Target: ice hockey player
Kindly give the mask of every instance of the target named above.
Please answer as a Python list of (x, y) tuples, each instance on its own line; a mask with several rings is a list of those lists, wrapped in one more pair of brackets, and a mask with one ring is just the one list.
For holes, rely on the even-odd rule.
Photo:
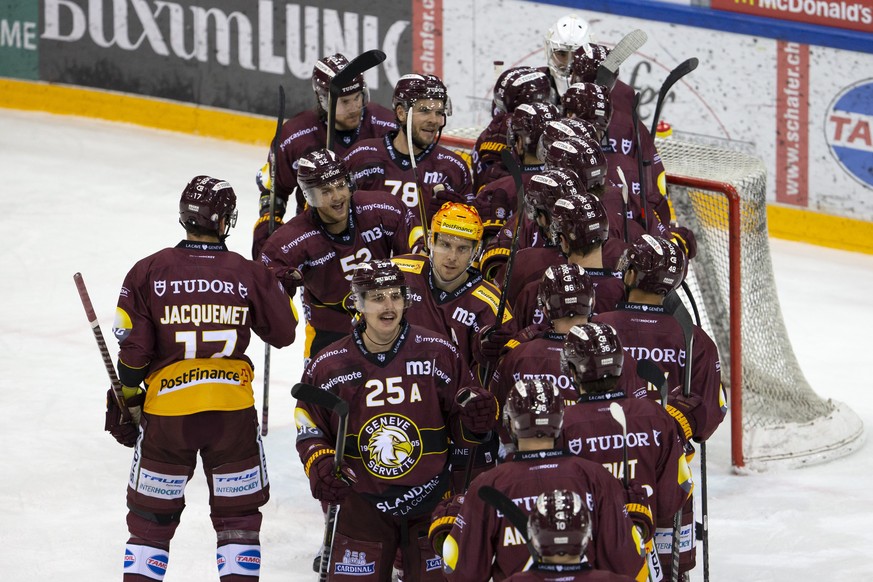
[[(549, 103), (533, 103), (518, 105), (509, 116), (506, 135), (506, 143), (520, 163), (522, 184), (526, 187), (531, 177), (544, 169), (544, 163), (537, 156), (538, 144), (546, 124), (550, 121), (557, 120), (561, 117), (556, 106)], [(499, 231), (518, 206), (517, 193), (514, 178), (508, 174), (490, 182), (477, 191), (474, 203), (483, 220), (484, 233), (483, 244), (487, 245), (488, 241)]]
[[(334, 76), (348, 65), (349, 61), (344, 55), (338, 53), (317, 60), (312, 72), (312, 85), (316, 100), (315, 107), (301, 112), (284, 122), (281, 132), (275, 171), (276, 210), (275, 214), (277, 225), (281, 224), (288, 201), (297, 186), (297, 161), (311, 152), (325, 147), (327, 140), (327, 123), (330, 83)], [(334, 125), (336, 132), (335, 152), (342, 158), (355, 143), (366, 139), (380, 137), (395, 128), (394, 117), (389, 109), (369, 100), (369, 93), (363, 75), (357, 75), (347, 87), (342, 87), (337, 101)], [(260, 216), (253, 239), (253, 258), (257, 257), (268, 232), (257, 229), (260, 224), (269, 221), (270, 161), (258, 172), (257, 181), (261, 193), (260, 204)], [(298, 191), (292, 203), (297, 204), (296, 213), (302, 212), (305, 203), (302, 193)]]
[(297, 448), (314, 497), (323, 502), (340, 505), (332, 547), (328, 580), (340, 580), (352, 569), (375, 580), (389, 581), (397, 549), (402, 553), (403, 579), (411, 582), (442, 580), (441, 562), (426, 539), (432, 510), (449, 488), (448, 441), (474, 443), (484, 439), (496, 423), (497, 405), (493, 397), (476, 384), (453, 344), (443, 336), (407, 322), (404, 315), (410, 301), (402, 270), (387, 259), (361, 263), (354, 272), (351, 284), (356, 307), (362, 318), (351, 335), (330, 345), (305, 368), (302, 381), (335, 394), (349, 404), (346, 452), (342, 467), (344, 478), (337, 478), (333, 466), (338, 423), (329, 410), (298, 400), (295, 415), (298, 433)]
[[(551, 236), (568, 262), (582, 267), (593, 283), (597, 295), (592, 312), (599, 313), (611, 310), (625, 298), (625, 289), (620, 272), (604, 269), (602, 257), (602, 247), (612, 239), (611, 227), (602, 204), (595, 196), (587, 193), (569, 195), (556, 201), (552, 208), (550, 227)], [(518, 327), (522, 328), (528, 325), (540, 323), (543, 314), (537, 307), (537, 283), (528, 283), (517, 296), (514, 304)]]
[(557, 95), (562, 96), (567, 89), (570, 83), (571, 66), (575, 51), (588, 51), (591, 43), (589, 23), (581, 17), (571, 14), (558, 19), (546, 32), (544, 40), (544, 47), (548, 73)]
[[(633, 527), (624, 510), (625, 496), (620, 484), (599, 464), (563, 452), (554, 445), (560, 434), (564, 412), (563, 401), (557, 388), (548, 380), (533, 379), (515, 382), (504, 406), (504, 423), (518, 450), (510, 460), (476, 477), (471, 484), (449, 533), (442, 545), (445, 570), (450, 581), (487, 580), (492, 577), (496, 582), (524, 569), (530, 558), (523, 538), (506, 517), (500, 516), (478, 496), (478, 492), (484, 486), (494, 487), (516, 503), (527, 514), (533, 510), (532, 504), (541, 493), (557, 489), (565, 489), (578, 493), (589, 505), (596, 537), (587, 548), (587, 560), (596, 567), (623, 573), (641, 581), (646, 579), (647, 567), (638, 550), (640, 540), (635, 540)], [(431, 530), (431, 538), (436, 537), (439, 532)]]
[[(500, 290), (484, 279), (479, 271), (471, 266), (481, 250), (482, 224), (474, 207), (460, 203), (448, 202), (434, 215), (430, 229), (429, 256), (405, 255), (392, 259), (404, 273), (410, 293), (410, 307), (405, 316), (411, 324), (419, 325), (450, 338), (465, 362), (484, 383), (484, 370), (492, 354), (498, 354), (503, 344), (515, 331), (510, 308), (504, 310), (499, 332), (483, 338), (482, 331), (495, 327), (500, 299)], [(461, 492), (470, 478), (467, 474), (470, 449), (461, 442), (452, 446), (453, 488)], [(486, 470), (496, 462), (499, 442), (495, 435), (488, 442), (476, 448), (476, 456), (469, 468), (470, 476)]]
[(478, 137), (474, 146), (473, 161), (474, 192), (478, 193), (481, 188), (497, 179), (510, 174), (502, 161), (501, 151), (513, 145), (507, 143), (508, 124), (514, 111), (523, 104), (548, 103), (552, 101), (550, 81), (545, 72), (529, 67), (517, 67), (506, 72), (502, 88), (502, 109), (495, 114), (489, 124)]
[[(545, 378), (557, 386), (565, 402), (575, 403), (577, 394), (571, 380), (561, 372), (560, 355), (566, 334), (573, 326), (587, 323), (595, 301), (594, 285), (583, 268), (571, 264), (559, 264), (548, 267), (536, 287), (540, 319), (522, 332), (522, 339), (517, 336), (507, 343), (505, 352), (496, 367), (490, 388), (500, 403), (505, 401), (515, 381), (537, 378)], [(504, 437), (504, 445), (508, 443)]]
[(333, 152), (323, 148), (311, 152), (299, 160), (298, 175), (299, 188), (306, 200), (307, 210), (278, 228), (263, 247), (260, 258), (283, 283), (292, 296), (298, 287), (303, 287), (302, 299), (306, 324), (305, 358), (311, 358), (327, 345), (351, 333), (353, 312), (351, 308), (347, 283), (359, 262), (408, 253), (417, 242), (411, 239), (413, 220), (411, 212), (388, 192), (356, 191), (343, 161)]
[(418, 225), (426, 226), (434, 214), (445, 201), (468, 202), (472, 199), (472, 179), (466, 162), (457, 154), (437, 144), (451, 110), (451, 103), (446, 87), (440, 79), (433, 75), (408, 74), (401, 77), (395, 85), (393, 96), (394, 112), (398, 127), (381, 138), (362, 141), (349, 151), (345, 160), (359, 188), (388, 191), (396, 196), (412, 211)]
[(258, 580), (261, 562), (260, 531), (262, 516), (259, 510), (269, 499), (269, 488), (252, 387), (253, 364), (245, 354), (253, 331), (266, 342), (278, 348), (294, 342), (296, 322), (286, 293), (265, 267), (228, 250), (224, 242), (236, 220), (236, 195), (228, 182), (202, 175), (194, 177), (183, 189), (179, 204), (179, 221), (188, 235), (180, 243), (139, 260), (126, 275), (119, 296), (113, 332), (119, 342), (118, 375), (132, 419), (124, 417), (110, 389), (104, 427), (121, 444), (135, 449), (127, 491), (129, 537), (124, 556), (124, 580), (163, 580), (170, 556), (170, 545), (185, 505), (185, 489), (201, 457), (208, 485), (211, 520), (217, 536), (217, 570), (223, 581)]
[[(686, 273), (687, 261), (679, 246), (663, 238), (642, 235), (620, 260), (619, 269), (624, 272), (624, 282), (628, 290), (628, 299), (611, 312), (601, 314), (592, 319), (615, 328), (627, 352), (639, 359), (652, 359), (666, 374), (671, 387), (666, 409), (674, 419), (690, 456), (693, 454), (692, 439), (698, 442), (708, 439), (724, 419), (727, 409), (727, 398), (721, 382), (719, 355), (716, 345), (703, 329), (694, 325), (691, 361), (690, 395), (684, 396), (682, 386), (688, 370), (685, 338), (679, 323), (664, 307), (665, 296), (680, 287)], [(681, 538), (683, 550), (680, 557), (680, 576), (695, 567), (693, 505), (690, 498), (683, 511)], [(658, 521), (657, 544), (664, 555), (665, 570), (670, 571), (672, 517)], [(658, 398), (657, 393), (651, 392), (651, 397)]]
[(535, 502), (527, 523), (527, 533), (537, 558), (528, 570), (516, 573), (508, 578), (507, 582), (631, 582), (634, 578), (604, 570), (594, 569), (582, 559), (593, 536), (590, 513), (578, 493), (567, 490), (556, 490), (540, 495)]
[(602, 141), (611, 120), (613, 111), (609, 92), (605, 87), (592, 83), (572, 83), (562, 97), (562, 105), (564, 117), (581, 119), (590, 123), (597, 130), (598, 141)]
[[(661, 405), (649, 398), (635, 398), (617, 386), (625, 363), (625, 357), (621, 341), (613, 328), (603, 323), (589, 323), (571, 329), (566, 338), (562, 354), (562, 369), (573, 381), (579, 392), (578, 403), (566, 410), (562, 434), (565, 450), (604, 465), (615, 477), (629, 484), (629, 512), (636, 525), (641, 527), (648, 550), (652, 547), (653, 523), (666, 519), (670, 521), (687, 500), (692, 488), (692, 481), (683, 448), (683, 440), (676, 425)], [(622, 409), (626, 424), (626, 433), (609, 411), (611, 403), (617, 403)], [(660, 562), (650, 553), (650, 567), (655, 574), (661, 573), (664, 555)]]

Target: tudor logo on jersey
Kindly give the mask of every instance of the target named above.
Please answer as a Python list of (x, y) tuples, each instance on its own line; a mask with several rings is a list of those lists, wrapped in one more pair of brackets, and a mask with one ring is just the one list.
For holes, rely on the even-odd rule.
[(363, 427), (359, 438), (360, 448), (366, 469), (375, 476), (382, 479), (395, 479), (404, 476), (415, 466), (422, 455), (421, 435), (416, 425), (405, 416), (389, 413), (373, 417)]

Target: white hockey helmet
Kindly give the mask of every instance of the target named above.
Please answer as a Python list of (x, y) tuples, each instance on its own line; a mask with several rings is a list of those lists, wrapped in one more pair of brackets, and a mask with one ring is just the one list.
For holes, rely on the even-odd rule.
[(561, 18), (546, 32), (544, 45), (546, 60), (549, 68), (553, 75), (559, 77), (569, 77), (574, 52), (581, 47), (585, 47), (586, 55), (590, 50), (589, 45), (591, 41), (589, 24), (585, 19), (571, 14)]

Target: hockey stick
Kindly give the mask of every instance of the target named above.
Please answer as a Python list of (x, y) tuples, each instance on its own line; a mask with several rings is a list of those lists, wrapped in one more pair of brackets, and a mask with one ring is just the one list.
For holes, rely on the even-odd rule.
[(103, 360), (111, 384), (113, 395), (122, 415), (122, 422), (129, 422), (133, 420), (129, 409), (123, 397), (122, 386), (118, 377), (104, 338), (92, 303), (81, 273), (77, 272), (73, 276), (80, 298)]
[(355, 77), (381, 64), (386, 58), (386, 54), (378, 49), (372, 49), (362, 53), (355, 58), (345, 67), (334, 75), (329, 84), (329, 95), (327, 127), (327, 149), (334, 151), (335, 137), (336, 133), (335, 124), (337, 101), (343, 87), (347, 86)]
[[(279, 85), (279, 109), (276, 130), (271, 146), (270, 157), (270, 190), (268, 236), (272, 236), (275, 229), (276, 187), (276, 165), (278, 157), (278, 150), (282, 126), (284, 122), (285, 96), (283, 85)], [(269, 393), (271, 347), (269, 343), (265, 342), (264, 357), (263, 392), (261, 435), (265, 437), (268, 433)]]
[(502, 514), (520, 533), (525, 541), (528, 550), (533, 560), (538, 562), (538, 555), (529, 537), (528, 530), (528, 520), (527, 516), (513, 501), (500, 491), (490, 486), (482, 486), (478, 492), (478, 496), (486, 503)]
[(622, 185), (621, 190), (623, 202), (623, 215), (624, 237), (625, 244), (629, 242), (628, 223), (628, 197), (629, 195), (627, 182), (623, 171), (620, 166), (616, 166), (616, 170)]
[[(701, 511), (701, 537), (703, 548), (703, 566), (704, 582), (709, 582), (709, 547), (708, 524), (708, 502), (707, 483), (706, 440), (699, 442), (700, 456)], [(688, 300), (691, 305), (694, 316), (694, 323), (697, 327), (701, 327), (701, 319), (696, 302), (686, 281), (683, 280), (681, 287)], [(689, 333), (693, 336), (693, 327), (688, 330), (683, 326), (683, 333), (686, 333), (686, 339)], [(688, 325), (682, 323), (688, 321), (684, 318), (679, 325)]]
[[(422, 191), (419, 185), (412, 135), (413, 106), (410, 106), (407, 111), (407, 116), (405, 133), (406, 133), (408, 153), (413, 175), (417, 195), (419, 216), (421, 223), (423, 233), (422, 250), (427, 255), (429, 250), (428, 245), (428, 231), (427, 216), (423, 199)], [(432, 191), (432, 195), (436, 195), (436, 190), (437, 184)]]
[(640, 186), (640, 199), (642, 223), (644, 230), (648, 232), (648, 213), (646, 181), (644, 176), (646, 164), (643, 159), (639, 127), (640, 122), (639, 115), (639, 111), (640, 93), (636, 92), (634, 97), (633, 104), (632, 116), (634, 143), (636, 148), (638, 169), (638, 178)]
[(612, 417), (618, 423), (622, 429), (623, 439), (623, 475), (622, 482), (626, 490), (629, 485), (629, 464), (628, 457), (627, 434), (627, 426), (625, 413), (621, 406), (616, 402), (612, 402), (609, 407), (609, 410)]
[[(334, 412), (339, 418), (338, 429), (336, 437), (334, 461), (334, 472), (337, 479), (342, 478), (341, 467), (343, 461), (348, 421), (349, 406), (346, 401), (329, 391), (320, 389), (310, 384), (298, 383), (291, 390), (291, 395), (301, 401), (316, 405)], [(319, 574), (319, 582), (326, 582), (329, 575), (330, 560), (337, 521), (338, 505), (330, 504), (326, 515)]]
[(692, 57), (681, 63), (668, 74), (659, 91), (650, 132), (652, 136), (656, 135), (657, 127), (660, 117), (662, 107), (669, 92), (675, 83), (688, 74), (696, 69), (699, 63), (697, 58)]
[(643, 31), (638, 29), (629, 33), (617, 43), (598, 67), (595, 83), (606, 86), (610, 79), (617, 76), (618, 70), (621, 64), (635, 52), (644, 45), (647, 40), (647, 34)]

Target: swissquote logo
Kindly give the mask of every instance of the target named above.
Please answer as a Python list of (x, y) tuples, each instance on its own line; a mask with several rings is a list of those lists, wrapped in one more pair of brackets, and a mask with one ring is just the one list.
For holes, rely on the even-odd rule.
[(868, 188), (873, 188), (873, 78), (858, 82), (844, 89), (833, 99), (826, 112), (825, 128), (826, 138), (831, 153), (844, 170), (860, 183)]

